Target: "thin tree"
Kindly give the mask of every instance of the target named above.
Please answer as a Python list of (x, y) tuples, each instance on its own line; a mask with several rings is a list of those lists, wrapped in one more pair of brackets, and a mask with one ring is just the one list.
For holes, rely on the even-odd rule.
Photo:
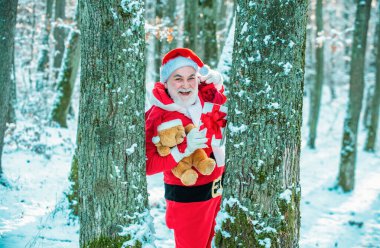
[(344, 56), (345, 63), (345, 67), (348, 73), (349, 70), (350, 64), (350, 58), (352, 47), (350, 43), (351, 37), (352, 39), (353, 24), (352, 19), (354, 14), (353, 9), (353, 7), (358, 0), (344, 0), (343, 3), (344, 10), (343, 11), (344, 34), (345, 48), (344, 52), (345, 58)]
[(155, 24), (157, 29), (157, 33), (155, 41), (155, 51), (154, 55), (155, 57), (156, 77), (156, 81), (159, 81), (159, 69), (161, 65), (161, 57), (172, 49), (176, 47), (177, 42), (178, 32), (176, 21), (176, 0), (157, 0), (155, 8), (156, 16), (155, 20)]
[(190, 0), (185, 0), (185, 10), (184, 31), (184, 46), (191, 49), (197, 53), (199, 56), (199, 48), (197, 48), (197, 37), (199, 29), (198, 26), (199, 13), (198, 12), (198, 1)]
[(51, 21), (53, 5), (54, 0), (46, 0), (45, 20), (42, 37), (42, 44), (37, 63), (37, 69), (36, 90), (40, 91), (43, 87), (44, 82), (47, 81), (48, 77), (48, 73), (46, 71), (47, 68), (49, 63), (49, 39), (51, 28)]
[(217, 29), (216, 20), (216, 4), (214, 0), (204, 0), (199, 2), (199, 10), (201, 10), (201, 17), (200, 19), (202, 23), (199, 34), (197, 39), (200, 44), (202, 48), (203, 54), (202, 59), (203, 57), (204, 62), (214, 68), (217, 64), (218, 56), (218, 51), (216, 33)]
[(17, 8), (18, 0), (0, 0), (0, 49), (1, 53), (0, 60), (0, 125), (0, 184), (5, 185), (5, 181), (3, 178), (3, 174), (2, 165), (1, 161), (4, 142), (4, 136), (6, 128), (7, 118), (9, 105), (9, 101), (11, 93), (11, 79), (13, 60), (14, 43), (16, 20), (17, 12)]
[(16, 123), (16, 116), (15, 109), (17, 101), (16, 82), (15, 62), (15, 50), (13, 45), (12, 58), (12, 62), (11, 69), (12, 67), (11, 78), (11, 83), (10, 87), (11, 87), (9, 99), (8, 103), (9, 103), (7, 116), (6, 118), (6, 122), (11, 123)]
[(62, 127), (67, 127), (67, 117), (73, 91), (76, 79), (79, 66), (80, 54), (79, 40), (80, 36), (79, 31), (74, 28), (70, 33), (68, 39), (66, 48), (64, 54), (63, 61), (60, 72), (57, 82), (57, 94), (56, 99), (54, 103), (51, 116), (51, 120), (57, 123)]
[(81, 43), (81, 78), (79, 118), (78, 123), (77, 146), (79, 193), (80, 247), (121, 247), (125, 241), (125, 247), (137, 246), (149, 242), (152, 234), (149, 227), (151, 222), (148, 207), (148, 199), (145, 169), (145, 134), (144, 121), (145, 71), (144, 57), (145, 43), (143, 0), (129, 1), (109, 0), (100, 2), (87, 0), (79, 0)]
[(323, 22), (323, 0), (316, 0), (316, 17), (317, 35), (315, 48), (316, 60), (316, 69), (315, 82), (310, 93), (311, 101), (310, 112), (308, 124), (309, 124), (309, 129), (308, 146), (313, 149), (315, 148), (315, 142), (317, 134), (317, 129), (320, 109), (321, 103), (321, 99), (323, 86), (324, 74), (324, 44), (323, 39), (324, 35)]
[(307, 15), (308, 1), (249, 1), (238, 0), (231, 86), (229, 106), (229, 126), (230, 136), (227, 140), (227, 160), (222, 213), (218, 222), (222, 224), (217, 228), (216, 247), (298, 247), (300, 222), (300, 198), (299, 165), (300, 155), (303, 89)]
[(370, 120), (367, 128), (368, 132), (365, 146), (365, 150), (373, 152), (375, 148), (377, 133), (379, 118), (380, 93), (380, 44), (379, 46), (380, 38), (380, 1), (378, 1), (378, 13), (377, 17), (378, 17), (375, 34), (377, 38), (375, 39), (376, 59), (376, 77), (374, 93), (372, 98)]
[(53, 34), (55, 42), (55, 48), (53, 65), (54, 69), (54, 80), (57, 78), (61, 65), (65, 47), (66, 29), (62, 22), (66, 19), (65, 18), (66, 0), (55, 0), (55, 13), (54, 17), (55, 23)]
[(351, 57), (349, 100), (346, 111), (346, 116), (344, 121), (342, 145), (340, 157), (340, 165), (338, 179), (338, 185), (346, 192), (350, 191), (354, 188), (355, 178), (356, 153), (357, 149), (357, 142), (358, 124), (362, 105), (364, 86), (364, 72), (365, 58), (368, 24), (371, 7), (371, 0), (358, 0), (356, 14)]

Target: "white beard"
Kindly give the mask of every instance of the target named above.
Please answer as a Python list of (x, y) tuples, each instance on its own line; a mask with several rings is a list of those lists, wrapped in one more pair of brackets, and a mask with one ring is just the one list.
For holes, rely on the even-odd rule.
[(193, 91), (192, 89), (192, 94), (188, 100), (184, 101), (178, 96), (178, 92), (170, 87), (168, 87), (168, 90), (169, 94), (175, 103), (181, 106), (186, 108), (192, 105), (196, 102), (198, 95), (198, 90), (197, 86)]

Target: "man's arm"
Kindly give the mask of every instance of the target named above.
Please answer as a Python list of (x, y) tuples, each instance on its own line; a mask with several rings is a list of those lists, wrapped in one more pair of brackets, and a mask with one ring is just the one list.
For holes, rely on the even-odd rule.
[(209, 69), (209, 73), (205, 76), (200, 76), (199, 78), (201, 82), (199, 86), (199, 90), (202, 96), (204, 101), (219, 104), (221, 105), (225, 103), (227, 99), (224, 93), (223, 77), (222, 76), (219, 72), (215, 70)]

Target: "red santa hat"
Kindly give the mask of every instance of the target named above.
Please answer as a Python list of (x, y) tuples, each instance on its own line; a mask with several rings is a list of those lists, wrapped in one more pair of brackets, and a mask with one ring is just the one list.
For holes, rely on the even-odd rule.
[(172, 50), (165, 55), (162, 60), (162, 64), (160, 70), (160, 82), (165, 83), (173, 72), (178, 69), (185, 66), (190, 66), (194, 68), (198, 72), (202, 75), (207, 75), (209, 71), (208, 66), (204, 64), (200, 58), (190, 49), (186, 48), (177, 48)]

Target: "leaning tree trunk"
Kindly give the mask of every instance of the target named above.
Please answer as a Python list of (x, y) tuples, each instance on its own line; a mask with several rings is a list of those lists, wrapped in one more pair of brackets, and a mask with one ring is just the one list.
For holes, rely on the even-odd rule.
[(41, 50), (39, 54), (37, 65), (37, 73), (36, 86), (36, 90), (39, 91), (43, 88), (44, 82), (46, 82), (48, 78), (48, 74), (46, 71), (47, 68), (49, 63), (49, 40), (51, 25), (51, 21), (53, 2), (55, 0), (46, 0), (46, 6), (45, 21), (43, 33), (42, 38), (42, 43)]
[(76, 79), (79, 66), (80, 55), (80, 51), (79, 42), (80, 35), (78, 31), (74, 29), (70, 33), (64, 55), (63, 62), (57, 82), (57, 96), (52, 109), (51, 120), (57, 123), (62, 127), (67, 127), (67, 117), (73, 91)]
[(54, 71), (53, 76), (54, 74), (54, 81), (55, 81), (58, 75), (62, 62), (62, 60), (65, 48), (65, 43), (66, 29), (62, 22), (65, 18), (65, 1), (67, 0), (55, 0), (55, 14), (54, 18), (55, 22), (55, 26), (53, 32), (53, 34), (55, 42), (55, 48), (53, 65)]
[(214, 68), (216, 67), (218, 60), (218, 53), (216, 33), (217, 28), (216, 21), (216, 3), (214, 3), (214, 0), (205, 0), (200, 2), (199, 6), (202, 14), (202, 18), (200, 19), (202, 22), (201, 34), (198, 40), (202, 40), (203, 55), (202, 57), (204, 62)]
[(144, 56), (145, 44), (143, 0), (130, 2), (113, 0), (99, 2), (88, 0), (79, 0), (81, 40), (81, 90), (77, 140), (77, 147), (79, 182), (80, 247), (121, 247), (124, 241), (130, 240), (126, 247), (149, 242), (152, 234), (149, 226), (151, 222), (148, 207), (148, 199), (145, 169), (144, 101), (145, 93), (145, 71)]
[(346, 115), (343, 128), (343, 134), (338, 181), (339, 186), (346, 192), (350, 191), (354, 188), (355, 176), (355, 171), (357, 143), (357, 136), (359, 119), (362, 106), (364, 83), (364, 73), (365, 57), (367, 34), (371, 5), (371, 0), (357, 0), (357, 7), (352, 50), (350, 77), (349, 102), (347, 106)]
[(307, 14), (308, 1), (256, 1), (249, 3), (242, 0), (238, 1), (233, 60), (232, 81), (230, 94), (233, 100), (229, 102), (229, 126), (230, 136), (227, 143), (227, 161), (223, 207), (224, 214), (219, 215), (219, 224), (215, 244), (220, 247), (298, 247), (300, 222), (300, 200), (299, 165), (301, 136), (302, 110)]
[(323, 0), (317, 0), (316, 5), (316, 15), (317, 37), (315, 46), (316, 48), (316, 74), (314, 87), (311, 87), (312, 91), (310, 92), (311, 102), (309, 119), (309, 130), (308, 145), (311, 149), (315, 149), (315, 142), (317, 134), (317, 129), (320, 109), (321, 103), (321, 99), (323, 87), (324, 73), (324, 45), (323, 38), (324, 34), (323, 23)]
[(3, 148), (6, 125), (8, 114), (9, 101), (11, 93), (11, 79), (14, 44), (15, 31), (17, 11), (17, 0), (0, 0), (0, 49), (1, 53), (0, 60), (0, 124), (0, 179), (2, 176), (2, 169), (1, 160)]
[(374, 151), (376, 142), (378, 122), (379, 122), (379, 116), (380, 94), (380, 44), (379, 46), (380, 38), (380, 1), (378, 1), (378, 17), (375, 34), (377, 42), (375, 42), (376, 56), (376, 78), (374, 94), (373, 93), (371, 108), (370, 121), (367, 128), (368, 132), (365, 147), (365, 151)]

